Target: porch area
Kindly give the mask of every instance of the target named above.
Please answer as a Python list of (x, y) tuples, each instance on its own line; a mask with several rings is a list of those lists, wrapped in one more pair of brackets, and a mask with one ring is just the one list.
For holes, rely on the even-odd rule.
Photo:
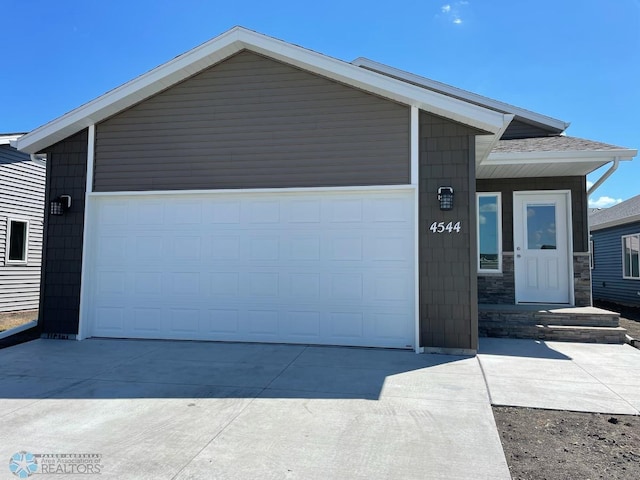
[(538, 304), (529, 305), (479, 304), (479, 333), (480, 337), (521, 338), (554, 341), (619, 344), (625, 343), (626, 335), (626, 330), (619, 326), (619, 314), (614, 312), (595, 307), (576, 307)]

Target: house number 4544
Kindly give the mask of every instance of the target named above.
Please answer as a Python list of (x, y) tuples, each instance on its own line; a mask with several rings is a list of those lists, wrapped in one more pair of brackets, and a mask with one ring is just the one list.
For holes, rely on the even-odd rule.
[(441, 233), (446, 232), (451, 233), (456, 232), (454, 233), (459, 233), (461, 229), (461, 221), (454, 222), (448, 222), (446, 225), (445, 222), (434, 222), (430, 225), (429, 229), (434, 233)]

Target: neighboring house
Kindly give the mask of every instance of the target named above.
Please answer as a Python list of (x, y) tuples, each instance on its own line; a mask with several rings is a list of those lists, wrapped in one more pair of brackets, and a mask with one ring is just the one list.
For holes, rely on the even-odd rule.
[(549, 303), (580, 306), (591, 305), (585, 175), (611, 161), (631, 159), (637, 151), (561, 135), (569, 124), (363, 59), (348, 63), (237, 27), (18, 139), (18, 148), (29, 153), (46, 152), (49, 166), (47, 198), (61, 208), (71, 196), (71, 207), (61, 215), (47, 215), (44, 281), (40, 305), (43, 333), (52, 335), (303, 343), (411, 348), (417, 351), (475, 352), (478, 344), (478, 303)]
[(0, 134), (0, 312), (37, 309), (39, 302), (40, 278), (43, 230), (43, 215), (46, 173), (45, 162), (39, 159), (32, 160), (30, 156), (15, 149), (10, 143), (15, 141), (21, 134)]
[(592, 246), (593, 263), (592, 268), (592, 287), (594, 300), (607, 301), (640, 308), (640, 194), (630, 199), (609, 208), (596, 210), (591, 213), (589, 217)]

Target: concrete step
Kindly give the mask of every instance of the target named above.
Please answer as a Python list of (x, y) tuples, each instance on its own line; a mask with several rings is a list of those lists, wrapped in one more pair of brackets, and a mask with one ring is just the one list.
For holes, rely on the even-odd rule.
[(532, 318), (539, 323), (546, 324), (572, 326), (609, 327), (619, 327), (619, 315), (614, 313), (572, 313), (536, 312)]
[(624, 344), (626, 339), (626, 328), (618, 327), (580, 326), (576, 326), (541, 324), (536, 325), (537, 339), (541, 340), (556, 341), (565, 341), (590, 343)]

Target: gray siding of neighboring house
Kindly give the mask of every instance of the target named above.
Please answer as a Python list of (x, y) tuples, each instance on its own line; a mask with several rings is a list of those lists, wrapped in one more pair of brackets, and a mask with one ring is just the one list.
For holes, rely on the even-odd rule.
[(253, 53), (244, 51), (97, 125), (94, 182), (95, 192), (120, 191), (377, 185), (407, 184), (410, 180), (410, 157), (409, 152), (410, 108)]
[(592, 288), (594, 300), (603, 300), (631, 306), (640, 307), (640, 280), (623, 278), (622, 243), (622, 235), (640, 234), (640, 221), (628, 224), (591, 232), (594, 245), (594, 267), (592, 271)]
[(513, 120), (502, 135), (501, 139), (506, 140), (550, 136), (560, 134), (557, 131), (551, 132), (542, 128), (517, 120)]
[(39, 320), (44, 334), (76, 334), (78, 330), (82, 258), (86, 177), (87, 147), (88, 136), (86, 129), (46, 149), (48, 166), (46, 204), (52, 199), (64, 194), (72, 195), (72, 208), (61, 216), (46, 215), (44, 239), (44, 267), (42, 279)]
[[(421, 346), (430, 349), (453, 349), (476, 350), (478, 339), (478, 323), (475, 262), (476, 250), (475, 191), (475, 166), (474, 135), (482, 133), (467, 126), (424, 112), (420, 112), (419, 207), (419, 267)], [(437, 197), (437, 191), (439, 186), (452, 186), (455, 193), (453, 211), (441, 211)], [(458, 222), (462, 223), (460, 233), (433, 233), (428, 227), (434, 222)]]
[[(38, 309), (42, 247), (44, 197), (46, 172), (46, 166), (31, 161), (29, 155), (19, 152), (8, 145), (0, 145), (0, 312)], [(27, 264), (13, 264), (7, 262), (8, 232), (8, 224), (11, 219), (28, 221)]]

